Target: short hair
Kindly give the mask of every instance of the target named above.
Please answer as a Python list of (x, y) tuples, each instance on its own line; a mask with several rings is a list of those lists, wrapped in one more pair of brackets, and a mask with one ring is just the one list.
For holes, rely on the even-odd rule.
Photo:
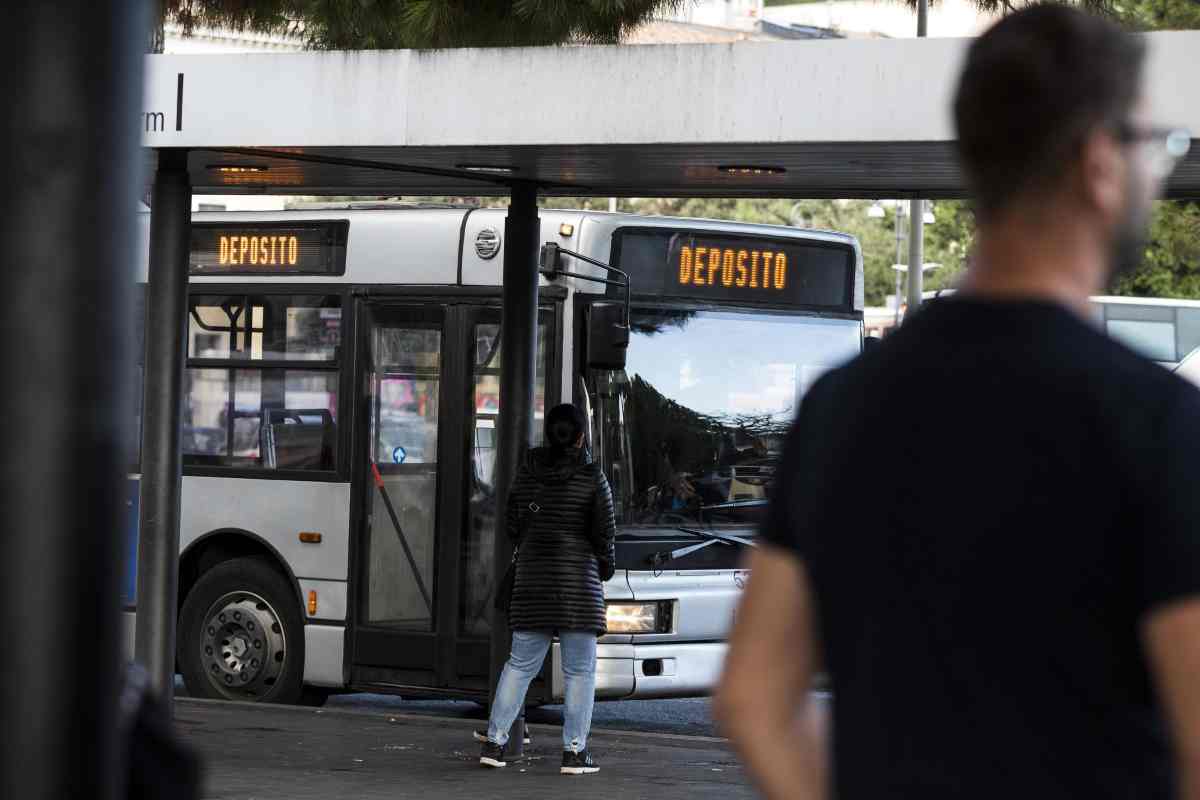
[(1144, 43), (1104, 18), (1056, 3), (1027, 8), (1001, 20), (970, 46), (953, 103), (959, 153), (967, 185), (974, 198), (976, 213), (985, 218), (1007, 208), (1014, 200), (1032, 190), (1053, 186), (1066, 173), (1086, 135), (1097, 127), (1124, 124), (1139, 96), (1144, 58)]
[(579, 408), (571, 404), (564, 403), (552, 408), (545, 418), (545, 440), (555, 450), (564, 450), (576, 444), (586, 425), (586, 417)]

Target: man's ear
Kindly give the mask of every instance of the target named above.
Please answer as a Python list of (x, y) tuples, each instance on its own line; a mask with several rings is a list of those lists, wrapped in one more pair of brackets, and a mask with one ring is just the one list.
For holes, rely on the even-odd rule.
[(1127, 165), (1122, 146), (1111, 133), (1101, 128), (1095, 128), (1084, 139), (1081, 147), (1077, 177), (1077, 185), (1083, 202), (1107, 221), (1115, 221), (1122, 214), (1126, 201)]

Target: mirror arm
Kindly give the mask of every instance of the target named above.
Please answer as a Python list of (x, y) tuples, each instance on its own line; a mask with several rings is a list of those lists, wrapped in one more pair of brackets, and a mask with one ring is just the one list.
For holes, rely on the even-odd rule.
[[(564, 276), (597, 283), (624, 287), (624, 327), (629, 330), (631, 322), (631, 306), (630, 277), (625, 271), (579, 253), (565, 249), (553, 242), (548, 242), (543, 246), (542, 257), (543, 266), (549, 261), (554, 267), (548, 268), (544, 266), (538, 270), (549, 278)], [(614, 280), (584, 275), (558, 268), (561, 255), (567, 255), (620, 276), (624, 280)]]

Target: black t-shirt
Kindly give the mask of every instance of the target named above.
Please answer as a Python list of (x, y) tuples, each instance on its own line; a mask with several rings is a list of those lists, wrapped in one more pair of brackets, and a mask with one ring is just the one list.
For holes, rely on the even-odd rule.
[(1175, 375), (1131, 352), (1061, 306), (1035, 302), (989, 302), (960, 297), (933, 302), (875, 350), (822, 377), (806, 396), (786, 448), (764, 537), (801, 557), (813, 581), (824, 659), (833, 684), (834, 783), (839, 800), (971, 798), (1166, 798), (1174, 796), (1167, 730), (1160, 717), (1139, 637), (1139, 623), (1153, 607), (1200, 591), (1200, 393)]

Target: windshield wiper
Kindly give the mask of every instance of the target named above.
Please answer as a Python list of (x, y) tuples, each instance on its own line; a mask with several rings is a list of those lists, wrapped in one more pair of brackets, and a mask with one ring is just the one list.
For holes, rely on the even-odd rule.
[(710, 531), (706, 531), (678, 526), (676, 526), (675, 530), (708, 540), (716, 541), (731, 545), (735, 544), (745, 546), (756, 547), (757, 543), (750, 539), (730, 534), (722, 534)]
[(744, 499), (742, 500), (727, 501), (714, 504), (700, 506), (701, 510), (705, 511), (714, 510), (722, 510), (752, 508), (757, 508), (767, 506), (769, 501), (765, 499)]
[(702, 542), (680, 548), (655, 552), (647, 557), (647, 562), (653, 569), (657, 570), (673, 561), (718, 543), (728, 546), (740, 546), (757, 547), (756, 543), (749, 539), (737, 536), (704, 531), (676, 526), (675, 530), (704, 539)]

